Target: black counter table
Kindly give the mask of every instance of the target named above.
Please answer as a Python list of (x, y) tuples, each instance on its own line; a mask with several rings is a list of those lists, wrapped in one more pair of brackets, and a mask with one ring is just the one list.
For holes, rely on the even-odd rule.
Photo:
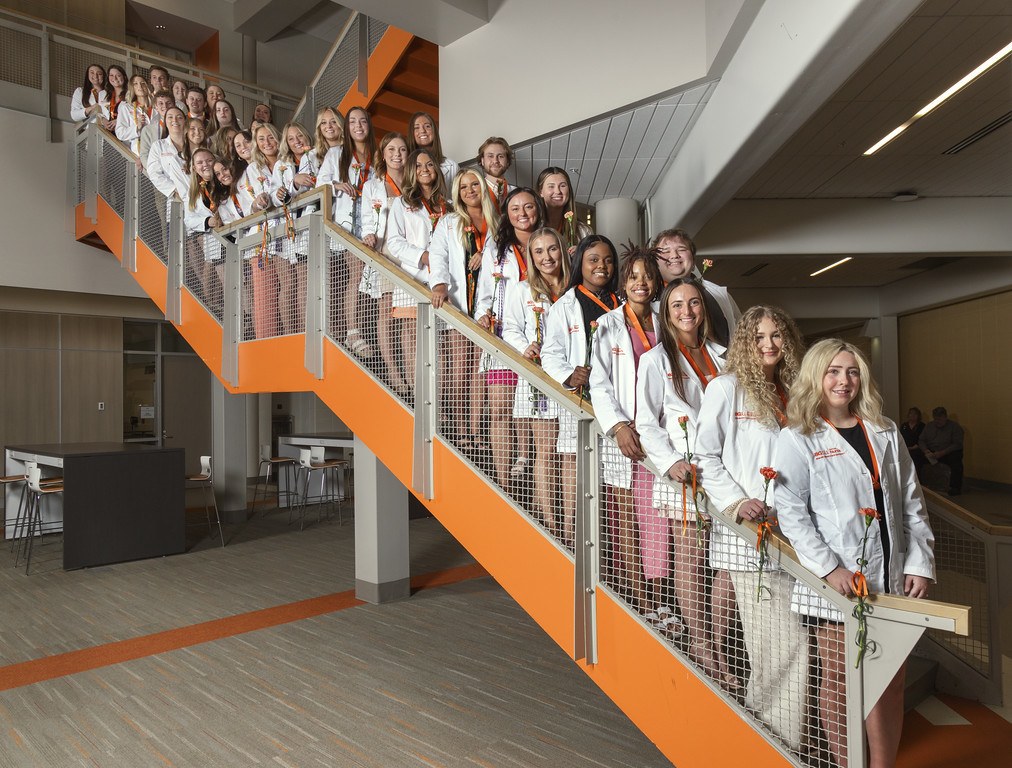
[[(51, 444), (6, 446), (6, 475), (24, 474), (26, 461), (37, 461), (44, 477), (60, 475), (64, 478), (64, 492), (47, 498), (43, 504), (46, 530), (57, 529), (62, 519), (63, 535), (63, 566), (66, 570), (152, 557), (182, 553), (185, 547), (185, 470), (183, 449), (126, 443)], [(21, 488), (10, 487), (6, 498), (7, 536), (11, 537)]]

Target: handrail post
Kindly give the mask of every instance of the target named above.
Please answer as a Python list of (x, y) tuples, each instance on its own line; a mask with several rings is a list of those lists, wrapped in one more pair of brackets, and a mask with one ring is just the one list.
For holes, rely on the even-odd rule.
[(577, 422), (576, 497), (574, 546), (575, 562), (574, 601), (574, 660), (584, 660), (589, 664), (597, 664), (597, 635), (596, 592), (600, 570), (600, 491), (598, 437), (593, 418), (580, 417)]
[(166, 319), (177, 325), (181, 325), (181, 292), (183, 284), (183, 266), (184, 236), (183, 227), (182, 204), (180, 200), (174, 197), (169, 203), (169, 243), (167, 264)]
[(50, 40), (48, 28), (44, 28), (40, 38), (40, 77), (42, 104), (42, 112), (46, 121), (44, 138), (47, 143), (51, 143), (53, 139), (53, 122), (50, 74), (50, 53), (49, 44)]
[(225, 261), (223, 295), (224, 301), (222, 323), (222, 377), (230, 386), (235, 387), (239, 385), (239, 367), (238, 354), (243, 332), (243, 320), (241, 300), (242, 292), (241, 277), (242, 269), (238, 247), (234, 242), (228, 242), (225, 246)]
[(138, 218), (139, 214), (138, 193), (138, 177), (139, 171), (135, 163), (131, 162), (125, 158), (120, 159), (126, 166), (126, 175), (122, 251), (121, 266), (132, 273), (136, 273), (136, 242), (138, 235)]
[(437, 420), (438, 394), (437, 382), (436, 321), (435, 314), (431, 304), (427, 302), (419, 302), (417, 306), (416, 357), (415, 379), (412, 487), (426, 499), (432, 499), (434, 495), (433, 444)]
[[(855, 639), (859, 621), (851, 614), (844, 613), (843, 617), (845, 678), (846, 703), (845, 740), (847, 748), (848, 765), (854, 768), (866, 768), (864, 715), (865, 705), (864, 667), (856, 667), (858, 648)], [(867, 656), (862, 664), (868, 662)]]
[(101, 152), (101, 143), (97, 125), (92, 122), (87, 125), (85, 180), (85, 192), (84, 196), (85, 216), (89, 218), (93, 224), (97, 224), (98, 167), (98, 159)]
[(328, 238), (325, 233), (323, 215), (319, 210), (308, 215), (309, 221), (305, 313), (305, 342), (304, 367), (318, 379), (323, 379), (323, 342), (328, 314), (327, 291)]

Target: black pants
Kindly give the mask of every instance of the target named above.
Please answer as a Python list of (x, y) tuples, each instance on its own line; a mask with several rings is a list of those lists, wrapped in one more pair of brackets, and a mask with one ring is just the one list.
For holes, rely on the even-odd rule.
[(964, 470), (963, 463), (963, 450), (960, 449), (949, 453), (943, 456), (937, 458), (938, 461), (948, 466), (951, 472), (949, 486), (949, 493), (958, 493), (962, 491), (963, 477)]

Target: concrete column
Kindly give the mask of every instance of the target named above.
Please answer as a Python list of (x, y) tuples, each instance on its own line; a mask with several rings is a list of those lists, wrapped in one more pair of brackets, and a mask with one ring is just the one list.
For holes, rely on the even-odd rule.
[(215, 378), (212, 385), (212, 467), (217, 504), (223, 522), (233, 523), (246, 521), (247, 501), (246, 497), (249, 441), (252, 437), (255, 441), (257, 424), (250, 419), (247, 404), (247, 395), (233, 395)]
[(595, 233), (607, 236), (621, 250), (621, 244), (631, 241), (637, 245), (641, 242), (642, 236), (639, 220), (639, 205), (636, 200), (625, 198), (611, 198), (600, 200), (595, 207)]
[[(257, 40), (247, 35), (243, 35), (242, 40), (242, 79), (248, 82), (253, 83), (258, 82)], [(253, 116), (248, 115), (247, 121)]]
[(356, 598), (375, 604), (410, 597), (410, 569), (407, 489), (356, 436), (354, 454), (355, 492), (355, 546)]
[(900, 401), (899, 380), (898, 319), (895, 315), (880, 317), (880, 347), (879, 352), (880, 356), (878, 378), (880, 392), (884, 401), (884, 413), (898, 423), (904, 418), (906, 412), (904, 406)]

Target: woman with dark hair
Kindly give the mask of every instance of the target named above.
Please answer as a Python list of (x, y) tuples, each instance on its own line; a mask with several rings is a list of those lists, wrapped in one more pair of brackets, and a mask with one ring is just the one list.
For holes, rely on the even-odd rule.
[(544, 202), (546, 213), (546, 224), (554, 228), (562, 234), (571, 254), (579, 242), (585, 237), (592, 234), (592, 230), (584, 223), (578, 221), (576, 217), (576, 208), (572, 185), (569, 175), (563, 168), (553, 166), (545, 169), (540, 173), (536, 185), (537, 192)]
[(82, 123), (101, 118), (107, 119), (109, 115), (108, 106), (109, 99), (108, 94), (109, 86), (105, 69), (96, 63), (88, 66), (84, 79), (83, 85), (74, 90), (71, 101), (71, 119), (78, 123)]
[[(480, 325), (502, 338), (507, 287), (527, 279), (528, 267), (525, 253), (531, 233), (542, 227), (543, 210), (533, 190), (526, 188), (516, 188), (509, 193), (503, 203), (503, 213), (494, 239), (487, 239), (484, 246), (474, 317)], [(502, 364), (495, 363), (487, 356), (483, 356), (479, 368), (485, 373), (490, 412), (491, 445), (496, 477), (501, 487), (506, 489), (511, 475), (518, 477), (526, 472), (530, 434), (516, 436), (517, 454), (511, 468), (513, 449), (513, 435), (512, 410), (518, 376)]]
[(442, 150), (436, 121), (428, 112), (415, 112), (408, 121), (407, 137), (409, 153), (419, 149), (427, 149), (436, 162), (444, 178), (446, 189), (450, 188), (452, 182), (459, 170), (458, 163), (444, 155)]
[(213, 191), (215, 158), (209, 149), (201, 147), (195, 150), (191, 158), (190, 184), (188, 194), (185, 200), (184, 224), (186, 233), (187, 266), (198, 279), (202, 298), (207, 308), (219, 315), (222, 310), (222, 291), (224, 271), (223, 248), (209, 231), (222, 225)]
[[(362, 191), (366, 182), (374, 176), (372, 164), (375, 156), (376, 144), (369, 113), (363, 107), (351, 107), (346, 114), (343, 144), (328, 151), (317, 177), (317, 185), (331, 185), (334, 192), (332, 207), (334, 222), (357, 238), (362, 239)], [(359, 285), (363, 272), (363, 264), (353, 255), (345, 251), (344, 261), (348, 272), (347, 282), (344, 291), (344, 317), (346, 332), (344, 344), (349, 351), (362, 358), (371, 358), (376, 352), (359, 331), (357, 319)]]
[(119, 107), (128, 98), (127, 79), (126, 71), (123, 67), (113, 64), (108, 68), (107, 83), (106, 89), (108, 98), (108, 114), (103, 125), (108, 131), (115, 131), (117, 122)]
[[(396, 259), (407, 276), (426, 285), (429, 266), (429, 246), (433, 230), (447, 210), (444, 184), (433, 157), (425, 150), (417, 150), (407, 155), (402, 196), (393, 201), (388, 222), (387, 245), (390, 254)], [(404, 357), (403, 363), (404, 378), (410, 383), (415, 382), (415, 348), (417, 313), (415, 302), (405, 291), (395, 288), (393, 295), (393, 316), (401, 321), (401, 346)]]
[(764, 521), (776, 518), (762, 467), (774, 468), (777, 439), (786, 419), (786, 407), (805, 351), (801, 335), (793, 320), (780, 308), (759, 305), (745, 312), (735, 329), (728, 349), (726, 371), (707, 387), (699, 413), (696, 449), (705, 489), (715, 511), (710, 548), (710, 567), (716, 571), (711, 593), (714, 644), (720, 673), (719, 682), (729, 691), (739, 693), (743, 686), (725, 659), (728, 632), (737, 606), (749, 662), (744, 704), (796, 752), (803, 748), (807, 707), (805, 703), (809, 663), (807, 631), (789, 608), (793, 579), (774, 562), (764, 562), (760, 573), (755, 540), (744, 540), (719, 523), (721, 518)]
[(185, 199), (188, 193), (190, 179), (184, 164), (184, 153), (187, 147), (186, 126), (186, 117), (177, 107), (170, 107), (165, 114), (165, 123), (168, 133), (167, 137), (154, 142), (150, 148), (146, 166), (147, 173), (153, 185), (167, 198), (171, 199), (175, 193), (181, 199)]
[(213, 107), (209, 105), (208, 110), (210, 114), (208, 121), (208, 133), (213, 134), (225, 127), (232, 127), (237, 132), (243, 129), (238, 120), (233, 105), (222, 97), (216, 101)]
[(638, 366), (643, 355), (657, 344), (657, 318), (652, 306), (663, 286), (653, 253), (647, 249), (630, 247), (622, 256), (618, 284), (625, 303), (599, 317), (590, 373), (590, 390), (596, 418), (603, 432), (613, 440), (604, 442), (602, 453), (603, 480), (607, 494), (605, 498), (614, 539), (606, 551), (613, 564), (612, 572), (618, 588), (630, 595), (635, 605), (655, 627), (663, 631), (673, 630), (674, 617), (654, 610), (661, 603), (647, 598), (637, 530), (646, 535), (656, 525), (657, 517), (652, 505), (653, 476), (641, 463), (645, 456), (636, 426), (636, 383)]
[[(689, 657), (710, 676), (718, 678), (721, 672), (712, 642), (707, 609), (706, 561), (708, 538), (705, 496), (697, 494), (697, 466), (685, 458), (694, 453), (699, 423), (698, 414), (705, 389), (723, 369), (725, 348), (708, 339), (708, 322), (701, 286), (694, 279), (678, 278), (667, 285), (660, 298), (660, 343), (641, 358), (637, 388), (637, 423), (643, 448), (653, 464), (664, 474), (654, 482), (653, 503), (659, 514), (670, 518), (674, 536), (674, 590), (681, 616), (689, 635)], [(669, 564), (669, 548), (666, 544), (655, 553), (655, 573), (667, 575)], [(669, 480), (681, 486), (672, 487)]]
[(207, 134), (205, 122), (199, 118), (188, 118), (186, 125), (186, 140), (183, 151), (184, 169), (186, 173), (190, 173), (192, 157), (194, 153), (197, 149), (207, 148)]
[(246, 129), (235, 134), (232, 138), (232, 147), (227, 157), (233, 176), (238, 183), (244, 175), (247, 168), (252, 159), (253, 143), (253, 138), (251, 132)]
[(925, 426), (920, 409), (912, 406), (907, 413), (907, 419), (900, 426), (900, 433), (914, 463), (915, 469), (919, 477), (922, 468), (928, 463), (919, 445), (919, 441)]
[[(581, 393), (581, 399), (589, 399), (589, 377), (598, 318), (618, 307), (617, 253), (611, 241), (604, 236), (592, 235), (581, 241), (572, 257), (569, 288), (552, 306), (547, 315), (544, 343), (541, 352), (542, 366), (546, 373), (569, 390)], [(575, 510), (576, 464), (576, 419), (564, 412), (560, 417), (557, 447), (561, 464), (562, 514), (562, 541), (572, 547)]]
[[(911, 458), (894, 423), (882, 414), (882, 401), (863, 354), (855, 346), (839, 339), (825, 339), (813, 345), (802, 361), (787, 408), (787, 428), (780, 431), (777, 444), (778, 480), (774, 492), (780, 527), (791, 543), (802, 565), (843, 596), (887, 593), (925, 599), (935, 575), (932, 535), (923, 495)], [(791, 607), (813, 627), (821, 665), (819, 703), (821, 724), (837, 766), (848, 766), (847, 733), (846, 642), (854, 642), (846, 636), (842, 613), (802, 582), (794, 583)], [(894, 766), (903, 726), (905, 664), (887, 685), (865, 720), (869, 766)]]
[[(541, 228), (532, 233), (527, 245), (528, 277), (507, 291), (503, 339), (534, 364), (540, 364), (542, 347), (545, 339), (547, 312), (564, 292), (570, 281), (569, 262), (560, 235), (550, 228)], [(533, 439), (534, 455), (533, 469), (534, 485), (534, 505), (540, 512), (543, 523), (552, 535), (559, 537), (555, 500), (558, 488), (558, 467), (555, 459), (558, 436), (558, 412), (553, 403), (522, 379), (516, 387), (513, 415), (516, 423), (528, 422)]]

